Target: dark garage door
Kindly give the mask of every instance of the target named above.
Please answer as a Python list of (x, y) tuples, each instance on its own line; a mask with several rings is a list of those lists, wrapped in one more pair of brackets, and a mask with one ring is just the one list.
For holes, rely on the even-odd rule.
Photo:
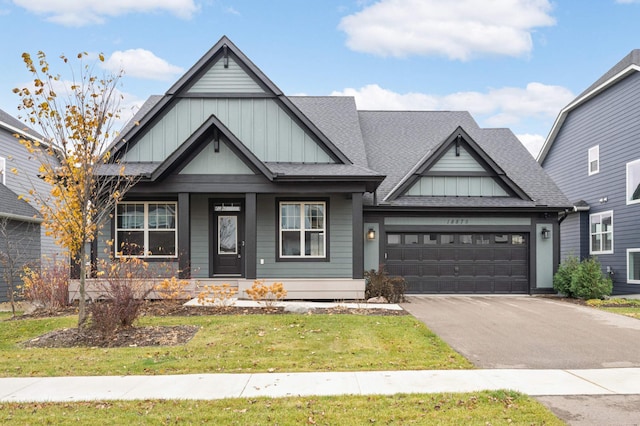
[(388, 273), (393, 276), (403, 276), (407, 282), (407, 293), (528, 293), (528, 234), (522, 233), (388, 233), (386, 241), (386, 265)]

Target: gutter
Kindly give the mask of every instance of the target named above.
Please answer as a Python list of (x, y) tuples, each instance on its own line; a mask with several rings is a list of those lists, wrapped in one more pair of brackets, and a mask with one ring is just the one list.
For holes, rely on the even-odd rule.
[(20, 215), (9, 213), (0, 212), (0, 218), (6, 218), (12, 220), (42, 224), (43, 220), (44, 219), (35, 217)]

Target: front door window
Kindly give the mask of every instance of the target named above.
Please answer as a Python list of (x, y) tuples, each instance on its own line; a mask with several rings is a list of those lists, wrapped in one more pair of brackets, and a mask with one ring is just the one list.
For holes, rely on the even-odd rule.
[(237, 233), (237, 216), (218, 216), (218, 254), (238, 254)]

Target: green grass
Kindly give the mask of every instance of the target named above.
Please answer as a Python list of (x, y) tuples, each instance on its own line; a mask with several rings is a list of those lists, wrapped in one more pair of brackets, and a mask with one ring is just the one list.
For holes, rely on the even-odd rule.
[(611, 298), (611, 299), (604, 300), (596, 299), (586, 301), (587, 305), (609, 312), (627, 316), (638, 319), (640, 319), (640, 299)]
[(138, 375), (208, 373), (227, 373), (323, 371), (407, 370), (418, 369), (471, 369), (473, 365), (454, 351), (421, 323), (411, 316), (311, 315), (276, 315), (173, 317), (144, 317), (138, 325), (168, 325), (191, 324), (200, 326), (200, 330), (188, 344), (181, 346), (109, 348), (23, 348), (20, 343), (56, 329), (75, 326), (76, 317), (50, 318), (0, 322), (0, 377), (30, 376), (107, 375)]
[(231, 399), (211, 401), (159, 401), (155, 400), (69, 403), (6, 403), (0, 405), (0, 422), (24, 425), (54, 424), (58, 425), (77, 424), (105, 425), (118, 424), (198, 424), (253, 425), (271, 424), (288, 425), (316, 424), (323, 425), (418, 424), (459, 425), (504, 425), (508, 424), (545, 425), (560, 425), (564, 424), (545, 408), (533, 399), (515, 392), (503, 391), (489, 391), (465, 394), (420, 394), (384, 396), (298, 397), (283, 398)]

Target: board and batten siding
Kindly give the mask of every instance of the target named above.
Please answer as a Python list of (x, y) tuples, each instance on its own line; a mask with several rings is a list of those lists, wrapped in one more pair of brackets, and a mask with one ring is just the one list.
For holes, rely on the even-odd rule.
[(333, 163), (334, 162), (315, 140), (300, 127), (273, 99), (229, 98), (185, 98), (180, 100), (132, 146), (125, 156), (124, 160), (134, 162), (163, 161), (185, 141), (207, 118), (213, 114), (224, 123), (237, 138), (263, 162)]
[[(6, 158), (6, 172), (5, 185), (14, 192), (19, 195), (27, 195), (32, 187), (38, 194), (49, 194), (51, 187), (38, 177), (39, 171), (39, 164), (13, 134), (4, 129), (0, 129), (0, 157)], [(40, 237), (39, 242), (41, 246), (41, 259), (50, 258), (64, 251), (56, 245), (54, 237), (46, 235), (46, 230), (44, 226), (40, 226)], [(40, 210), (36, 202), (31, 199), (28, 201), (36, 210)], [(16, 174), (12, 172), (13, 167), (19, 172)]]
[[(275, 195), (258, 195), (257, 212), (257, 278), (352, 278), (352, 266), (353, 252), (352, 245), (352, 212), (351, 201), (342, 196), (330, 196), (329, 203), (328, 245), (330, 261), (326, 262), (320, 261), (286, 261), (276, 262), (278, 230), (278, 222), (277, 217), (278, 207)], [(261, 265), (261, 259), (265, 261)]]
[[(613, 211), (613, 230), (614, 254), (601, 254), (597, 256), (605, 271), (607, 266), (613, 268), (614, 293), (640, 292), (640, 285), (626, 283), (626, 249), (631, 248), (640, 248), (640, 204), (626, 205), (626, 163), (640, 158), (640, 73), (636, 72), (568, 113), (562, 126), (542, 165), (570, 201), (585, 200), (591, 208), (587, 215), (605, 211)], [(575, 238), (568, 235), (576, 230), (575, 219), (569, 217), (561, 224), (561, 252), (564, 256), (576, 247)], [(600, 172), (589, 176), (588, 171), (588, 149), (599, 145)], [(589, 241), (588, 225), (582, 228), (583, 245)]]

